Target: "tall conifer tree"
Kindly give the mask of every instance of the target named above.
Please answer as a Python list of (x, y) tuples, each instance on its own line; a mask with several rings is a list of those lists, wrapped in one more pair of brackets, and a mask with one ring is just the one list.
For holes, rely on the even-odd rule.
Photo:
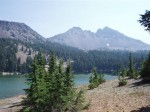
[(49, 61), (49, 69), (47, 75), (44, 68), (45, 64), (44, 63), (44, 58), (42, 52), (39, 52), (39, 53), (37, 57), (38, 59), (35, 58), (32, 67), (32, 72), (29, 76), (28, 81), (29, 87), (27, 90), (26, 88), (27, 98), (28, 99), (24, 100), (25, 110), (24, 108), (25, 111), (38, 112), (64, 112), (68, 111), (72, 112), (76, 112), (76, 110), (78, 110), (83, 106), (79, 105), (82, 104), (82, 97), (83, 93), (81, 90), (77, 95), (74, 88), (74, 84), (73, 77), (71, 73), (71, 65), (70, 60), (67, 64), (66, 70), (64, 72), (63, 66), (63, 62), (61, 59), (58, 66), (56, 63), (56, 57), (54, 53), (53, 52), (52, 56)]
[(96, 68), (93, 68), (91, 75), (89, 79), (89, 83), (90, 83), (88, 87), (90, 88), (88, 89), (93, 89), (99, 86), (99, 84), (103, 83), (104, 81), (105, 83), (104, 75), (100, 73), (100, 74), (97, 73)]
[(150, 82), (150, 53), (149, 53), (147, 58), (144, 62), (142, 66), (141, 73), (140, 71), (141, 79), (142, 77), (145, 81), (146, 80)]
[(52, 55), (49, 60), (49, 67), (47, 76), (46, 80), (47, 86), (46, 85), (47, 91), (47, 106), (48, 110), (53, 111), (57, 108), (55, 108), (56, 106), (56, 104), (55, 99), (57, 95), (56, 94), (56, 86), (57, 88), (56, 81), (56, 76), (58, 73), (58, 67), (56, 61), (56, 57), (54, 52), (52, 52)]
[(46, 101), (45, 102), (46, 98), (46, 85), (45, 78), (46, 74), (45, 67), (44, 57), (41, 50), (40, 50), (39, 54), (37, 55), (39, 55), (37, 63), (38, 67), (38, 76), (37, 74), (38, 79), (37, 83), (38, 87), (38, 91), (39, 89), (38, 93), (39, 97), (38, 95), (39, 99), (38, 101), (40, 108), (41, 106), (42, 111), (44, 109)]
[(26, 95), (27, 93), (27, 97), (23, 102), (24, 108), (22, 109), (27, 110), (36, 110), (36, 105), (37, 95), (37, 91), (36, 93), (37, 89), (37, 76), (38, 70), (37, 72), (38, 67), (37, 64), (36, 59), (35, 57), (32, 65), (32, 73), (28, 75), (27, 83), (29, 86), (29, 88), (27, 89), (25, 89)]
[(65, 79), (64, 74), (63, 66), (63, 62), (62, 58), (59, 62), (58, 69), (58, 71), (55, 76), (56, 77), (55, 90), (56, 94), (55, 95), (55, 99), (56, 107), (55, 107), (57, 111), (58, 112), (63, 112), (64, 110), (64, 99), (63, 98), (65, 89), (64, 91), (64, 77)]
[(45, 72), (46, 74), (44, 67), (43, 56), (41, 51), (40, 51), (38, 59), (34, 58), (34, 61), (32, 65), (32, 72), (28, 77), (27, 82), (29, 86), (29, 88), (27, 89), (25, 89), (26, 95), (27, 93), (27, 97), (23, 102), (23, 103), (25, 106), (25, 108), (24, 109), (29, 111), (36, 112), (43, 112), (41, 111), (45, 110), (45, 103), (46, 103), (45, 101), (46, 97), (45, 99), (46, 91), (46, 84), (44, 79), (45, 77)]
[(64, 108), (65, 106), (66, 110), (69, 110), (73, 108), (70, 106), (73, 106), (73, 104), (75, 100), (75, 95), (76, 97), (75, 92), (74, 85), (73, 76), (71, 72), (71, 64), (70, 59), (67, 64), (66, 71), (65, 69), (64, 83), (64, 92), (63, 96), (64, 102)]
[(133, 62), (132, 58), (132, 54), (130, 52), (129, 57), (129, 62), (128, 67), (127, 76), (130, 76), (128, 77), (133, 78), (134, 76), (133, 77), (134, 73)]

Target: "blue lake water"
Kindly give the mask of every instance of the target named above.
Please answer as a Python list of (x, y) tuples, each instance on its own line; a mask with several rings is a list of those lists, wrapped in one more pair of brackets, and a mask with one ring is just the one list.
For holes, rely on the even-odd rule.
[[(6, 98), (22, 94), (24, 94), (24, 90), (23, 89), (27, 88), (26, 79), (25, 77), (11, 76), (0, 76), (0, 99)], [(82, 74), (84, 75), (76, 75), (74, 76), (75, 84), (75, 85), (88, 84), (89, 78), (90, 75), (89, 74), (87, 75)], [(118, 78), (116, 77), (118, 76), (114, 76), (105, 74), (104, 77), (106, 80), (110, 80)]]

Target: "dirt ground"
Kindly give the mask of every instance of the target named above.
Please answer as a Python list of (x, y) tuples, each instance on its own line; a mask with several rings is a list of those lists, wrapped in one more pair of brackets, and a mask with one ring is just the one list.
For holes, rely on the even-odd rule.
[(87, 90), (86, 95), (85, 95), (87, 100), (89, 101), (90, 105), (89, 109), (83, 112), (150, 112), (150, 84), (145, 84), (141, 83), (141, 80), (135, 80), (131, 79), (129, 80), (127, 85), (122, 87), (118, 87), (118, 80), (108, 81), (93, 90)]

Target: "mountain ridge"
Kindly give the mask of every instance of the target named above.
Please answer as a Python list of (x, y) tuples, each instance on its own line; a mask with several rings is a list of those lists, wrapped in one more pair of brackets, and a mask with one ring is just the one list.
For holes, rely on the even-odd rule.
[[(64, 59), (62, 60), (66, 61), (69, 59), (73, 60), (72, 66), (73, 68), (74, 73), (90, 73), (93, 66), (97, 67), (98, 68), (100, 72), (107, 72), (111, 73), (113, 69), (114, 71), (118, 70), (118, 65), (120, 65), (127, 66), (128, 62), (128, 55), (131, 51), (111, 50), (107, 49), (109, 45), (109, 43), (104, 43), (106, 38), (107, 36), (102, 37), (98, 37), (92, 32), (87, 30), (83, 30), (80, 28), (75, 27), (71, 30), (69, 30), (67, 34), (63, 35), (65, 38), (69, 38), (65, 36), (71, 36), (70, 40), (71, 39), (74, 38), (82, 40), (80, 44), (77, 40), (77, 44), (81, 45), (80, 46), (80, 47), (87, 48), (87, 44), (90, 44), (89, 48), (96, 49), (95, 44), (99, 45), (100, 44), (102, 49), (88, 51), (86, 52), (82, 50), (78, 49), (74, 47), (69, 47), (73, 44), (71, 43), (70, 42), (70, 46), (62, 45), (58, 43), (53, 43), (47, 39), (43, 37), (45, 41), (41, 41), (43, 40), (35, 37), (37, 35), (33, 35), (33, 40), (32, 38), (31, 42), (27, 40), (24, 40), (24, 35), (26, 35), (28, 39), (29, 37), (30, 39), (30, 33), (32, 32), (28, 31), (27, 33), (21, 31), (24, 29), (24, 24), (19, 24), (21, 30), (17, 30), (16, 28), (20, 28), (19, 27), (15, 25), (15, 26), (15, 30), (12, 29), (13, 25), (7, 25), (7, 23), (6, 22), (5, 27), (5, 28), (10, 27), (10, 31), (8, 31), (8, 34), (12, 31), (16, 31), (18, 35), (13, 38), (9, 35), (5, 35), (10, 37), (0, 37), (0, 63), (0, 72), (12, 72), (29, 73), (31, 68), (27, 65), (31, 64), (34, 57), (41, 49), (47, 61), (45, 62), (48, 63), (47, 57), (54, 51), (55, 51), (58, 60), (59, 59)], [(137, 52), (133, 52), (132, 51), (134, 59), (139, 63), (136, 64), (136, 68), (140, 67), (141, 60), (145, 59), (148, 53), (148, 51), (139, 51)], [(83, 41), (88, 39), (89, 43), (84, 44), (82, 41)], [(101, 45), (98, 40), (97, 39), (97, 38), (102, 41), (104, 41)], [(60, 39), (64, 40), (63, 39), (60, 33)], [(91, 41), (91, 36), (93, 37), (92, 40), (92, 44), (90, 43)], [(72, 37), (72, 34), (76, 35), (74, 36), (76, 37)], [(21, 35), (23, 32), (23, 36)], [(143, 58), (140, 57), (145, 57)]]
[(72, 27), (72, 28), (63, 33), (56, 35), (52, 37), (48, 38), (49, 41), (58, 43), (69, 46), (78, 48), (86, 51), (91, 50), (127, 50), (131, 51), (144, 50), (150, 50), (150, 45), (145, 43), (140, 40), (134, 39), (125, 35), (126, 34), (121, 33), (118, 31), (108, 27), (105, 27), (102, 29), (99, 28), (96, 32), (92, 32), (89, 30), (83, 30), (79, 27)]
[(127, 50), (131, 51), (144, 50), (150, 50), (150, 45), (143, 42), (139, 40), (129, 37), (118, 31), (108, 27), (104, 27), (103, 29), (99, 28), (96, 32), (93, 32), (89, 30), (83, 30), (82, 28), (78, 27), (73, 27), (65, 32), (54, 36), (49, 38), (45, 38), (39, 34), (27, 25), (24, 23), (12, 22), (8, 21), (0, 20), (0, 38), (5, 38), (18, 39), (23, 41), (32, 43), (37, 42), (43, 43), (47, 41), (53, 42), (54, 43), (58, 43), (63, 45), (77, 48), (83, 50), (87, 51), (92, 50)]
[(13, 22), (12, 22), (1, 20), (0, 23), (0, 38), (6, 38), (19, 39), (23, 41), (31, 42), (40, 41), (38, 42), (45, 41), (45, 38), (32, 29), (27, 25), (25, 23)]

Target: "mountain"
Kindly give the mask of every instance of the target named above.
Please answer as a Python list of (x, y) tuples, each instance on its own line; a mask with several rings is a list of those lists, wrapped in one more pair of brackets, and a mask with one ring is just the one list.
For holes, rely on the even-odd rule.
[(40, 41), (38, 42), (45, 41), (45, 38), (40, 35), (36, 32), (30, 28), (30, 27), (23, 23), (14, 22), (4, 21), (0, 21), (0, 38), (6, 38), (17, 39), (28, 42), (35, 42)]
[(62, 44), (65, 45), (75, 47), (84, 50), (88, 51), (89, 50), (128, 50), (132, 51), (143, 50), (150, 50), (150, 45), (143, 43), (142, 41), (131, 38), (119, 32), (108, 27), (106, 27), (102, 29), (98, 29), (96, 33), (90, 31), (84, 30), (78, 27), (73, 27), (64, 33), (56, 35), (52, 37), (48, 38), (49, 41)]
[(18, 39), (25, 42), (32, 42), (30, 43), (38, 42), (42, 43), (48, 41), (55, 43), (59, 43), (60, 44), (77, 48), (87, 51), (92, 50), (128, 50), (132, 51), (143, 50), (150, 50), (150, 45), (143, 43), (142, 41), (131, 38), (119, 32), (108, 27), (106, 27), (102, 29), (98, 29), (96, 33), (87, 30), (83, 30), (79, 27), (74, 27), (65, 32), (66, 33), (59, 34), (47, 39), (43, 37), (24, 23), (13, 22), (5, 21), (0, 21), (0, 38), (5, 38)]
[[(51, 56), (51, 54), (54, 50), (57, 56), (57, 60), (58, 59), (62, 58), (65, 62), (69, 59), (72, 60), (72, 68), (75, 74), (76, 73), (90, 73), (93, 66), (97, 68), (101, 72), (110, 72), (115, 71), (119, 69), (118, 65), (122, 65), (126, 67), (128, 64), (128, 55), (130, 51), (117, 50), (113, 51), (109, 50), (95, 50), (86, 52), (82, 50), (76, 48), (74, 47), (79, 47), (85, 49), (83, 50), (102, 49), (108, 49), (112, 48), (110, 42), (109, 45), (107, 40), (109, 40), (109, 42), (114, 41), (118, 41), (121, 37), (122, 41), (124, 38), (130, 40), (130, 38), (126, 37), (122, 34), (118, 32), (107, 27), (103, 29), (99, 29), (96, 33), (94, 33), (90, 31), (84, 31), (80, 28), (78, 27), (74, 27), (65, 33), (57, 35), (55, 38), (45, 39), (45, 38), (41, 36), (29, 27), (23, 23), (12, 22), (4, 21), (0, 21), (0, 74), (3, 72), (11, 72), (28, 73), (32, 70), (30, 66), (32, 62), (35, 55), (37, 55), (41, 49), (43, 53), (45, 58), (45, 62), (48, 63), (49, 59), (48, 56)], [(139, 68), (141, 63), (146, 57), (148, 53), (148, 51), (139, 51), (137, 52), (133, 52), (132, 57), (133, 55), (133, 62), (137, 62), (135, 68)], [(61, 44), (51, 41), (54, 39), (59, 40)], [(66, 46), (66, 42), (68, 42), (69, 46)], [(141, 42), (145, 46), (149, 47), (149, 46)], [(111, 36), (115, 34), (115, 37)], [(64, 45), (62, 45), (62, 42), (64, 42)], [(118, 40), (115, 38), (119, 38)], [(138, 42), (140, 43), (140, 41), (136, 41)]]

